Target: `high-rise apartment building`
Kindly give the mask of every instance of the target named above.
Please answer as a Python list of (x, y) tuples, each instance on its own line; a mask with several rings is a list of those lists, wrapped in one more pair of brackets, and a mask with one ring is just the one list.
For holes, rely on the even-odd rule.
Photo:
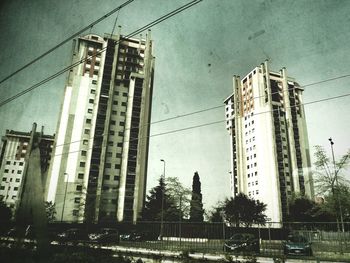
[(303, 90), (293, 78), (288, 77), (285, 68), (277, 72), (271, 72), (267, 61), (255, 68), (241, 80), (239, 76), (233, 76), (233, 94), (225, 100), (226, 127), (230, 135), (231, 151), (231, 191), (233, 197), (241, 192), (252, 198), (259, 200), (267, 204), (266, 214), (269, 220), (276, 222), (281, 222), (288, 212), (288, 203), (293, 193), (301, 193), (313, 199), (314, 194), (308, 139), (302, 96)]
[[(21, 200), (22, 191), (24, 186), (24, 182), (26, 178), (26, 174), (28, 163), (28, 153), (32, 147), (31, 132), (18, 132), (20, 131), (7, 130), (5, 135), (2, 138), (0, 157), (0, 199), (4, 202), (15, 212), (17, 209)], [(40, 151), (41, 177), (42, 175), (41, 181), (45, 184), (47, 173), (51, 158), (52, 148), (54, 141), (54, 136), (48, 135), (44, 135), (42, 132), (35, 135), (40, 138), (39, 147)]]
[(99, 36), (90, 34), (79, 38), (73, 49), (72, 59), (73, 63), (85, 60), (72, 70), (68, 75), (57, 131), (54, 156), (49, 173), (50, 178), (46, 191), (47, 200), (55, 202), (58, 220), (67, 221), (88, 222), (115, 221), (136, 221), (143, 207), (145, 194), (151, 110), (154, 64), (154, 58), (152, 54), (152, 43), (149, 31), (145, 39), (137, 39), (127, 38), (121, 35), (107, 35), (103, 38)]

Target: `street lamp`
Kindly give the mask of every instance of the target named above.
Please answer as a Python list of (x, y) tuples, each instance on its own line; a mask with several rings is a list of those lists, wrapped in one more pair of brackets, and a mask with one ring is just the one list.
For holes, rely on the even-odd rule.
[(163, 187), (162, 192), (161, 209), (161, 219), (160, 236), (160, 240), (164, 239), (163, 238), (163, 234), (164, 220), (164, 200), (165, 184), (165, 160), (162, 159), (159, 161), (163, 162)]
[[(346, 231), (344, 229), (343, 217), (342, 210), (342, 208), (341, 203), (339, 197), (339, 188), (337, 172), (336, 167), (335, 159), (334, 155), (334, 151), (333, 147), (334, 143), (332, 139), (333, 138), (329, 138), (329, 140), (331, 147), (332, 155), (334, 170), (334, 178), (336, 185), (338, 189), (337, 190), (337, 199), (339, 207), (340, 219), (342, 228), (342, 232)], [(332, 184), (332, 190), (334, 189)], [(334, 191), (333, 194), (334, 196)]]
[(64, 196), (63, 205), (61, 217), (61, 222), (63, 222), (63, 218), (65, 206), (66, 197), (68, 182), (68, 175), (69, 177), (68, 173), (65, 172), (64, 174), (66, 183), (65, 185), (65, 189)]

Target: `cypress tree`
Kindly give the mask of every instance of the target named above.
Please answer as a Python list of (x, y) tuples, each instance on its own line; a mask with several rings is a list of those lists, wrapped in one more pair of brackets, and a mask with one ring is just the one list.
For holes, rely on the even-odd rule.
[(190, 204), (190, 221), (195, 222), (203, 222), (204, 216), (203, 218), (204, 211), (203, 207), (201, 189), (201, 185), (200, 178), (198, 172), (195, 172), (193, 177), (192, 192), (192, 196)]

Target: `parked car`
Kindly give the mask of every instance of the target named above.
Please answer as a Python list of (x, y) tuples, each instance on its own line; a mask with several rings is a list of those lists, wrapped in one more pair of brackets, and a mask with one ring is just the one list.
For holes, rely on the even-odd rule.
[(152, 235), (148, 232), (139, 232), (133, 231), (135, 232), (125, 233), (120, 235), (120, 240), (125, 241), (134, 241), (132, 242), (141, 241), (152, 240), (156, 240), (156, 238), (152, 237)]
[(255, 235), (248, 233), (238, 233), (234, 235), (230, 238), (231, 239), (226, 240), (223, 248), (225, 252), (250, 252), (259, 253), (260, 251), (260, 247), (259, 240)]
[(119, 232), (117, 229), (109, 228), (102, 228), (97, 231), (89, 234), (88, 237), (88, 238), (90, 242), (103, 243), (119, 243), (120, 238), (119, 237)]
[(312, 254), (311, 242), (308, 241), (304, 236), (300, 235), (292, 235), (288, 236), (287, 240), (283, 242), (283, 250), (285, 255), (305, 255), (312, 256), (313, 252)]
[(35, 239), (35, 235), (33, 226), (32, 225), (28, 225), (28, 226), (22, 229), (19, 229), (15, 227), (10, 229), (7, 233), (7, 237), (16, 238), (20, 237), (21, 238), (31, 239)]
[(57, 234), (57, 241), (62, 242), (69, 242), (86, 241), (88, 238), (86, 232), (80, 229), (76, 228), (70, 228), (72, 229), (68, 229), (62, 232)]

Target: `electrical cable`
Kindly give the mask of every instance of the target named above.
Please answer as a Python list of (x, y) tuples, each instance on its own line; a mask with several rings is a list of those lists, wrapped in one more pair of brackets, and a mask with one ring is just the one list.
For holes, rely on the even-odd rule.
[[(220, 121), (209, 122), (192, 126), (177, 129), (159, 133), (148, 135), (150, 136), (133, 139), (132, 139), (128, 141), (122, 141), (124, 142), (128, 142), (136, 140), (141, 140), (147, 138), (156, 137), (183, 131), (190, 130), (203, 127), (217, 124), (226, 122), (227, 121), (234, 119), (232, 117), (231, 119), (219, 120)], [(326, 98), (312, 101), (298, 104), (299, 105), (293, 105), (288, 108), (290, 108), (308, 105), (312, 105), (313, 104), (327, 101), (346, 97), (350, 96), (350, 93), (340, 95)], [(277, 108), (279, 109), (274, 109), (272, 110), (255, 113), (254, 116), (261, 115), (266, 113), (270, 113), (275, 111), (279, 111), (281, 109)], [(81, 150), (80, 148), (80, 150), (62, 153), (60, 154), (55, 154), (53, 157), (82, 151)], [(56, 145), (55, 149), (62, 146), (66, 144), (61, 145)], [(107, 136), (106, 134), (104, 135), (99, 135), (102, 137)], [(12, 156), (6, 156), (8, 157), (4, 157), (4, 159), (11, 157)], [(89, 148), (85, 150), (90, 150), (94, 148)], [(102, 146), (102, 147), (106, 147), (109, 145), (104, 145), (106, 146)], [(69, 144), (73, 143), (71, 142), (72, 143), (67, 143)], [(240, 117), (242, 116), (237, 116)], [(78, 140), (81, 141), (83, 140)]]
[[(79, 65), (92, 58), (100, 54), (108, 48), (106, 47), (92, 55), (78, 61), (65, 68), (64, 68), (43, 80), (20, 92), (15, 95), (4, 100), (0, 102), (0, 107), (1, 107), (14, 100), (39, 87), (57, 77)], [(158, 24), (185, 10), (199, 3), (204, 0), (195, 0), (182, 6), (168, 13), (148, 24), (144, 26), (125, 36), (126, 39), (128, 39), (136, 35), (137, 35), (145, 30), (149, 29)], [(115, 42), (115, 44), (119, 44), (120, 40)]]
[(23, 70), (41, 59), (51, 53), (58, 48), (65, 44), (69, 41), (80, 35), (86, 31), (90, 29), (90, 32), (93, 26), (99, 23), (108, 17), (121, 9), (129, 4), (135, 0), (128, 0), (122, 4), (93, 22), (87, 26), (81, 29), (61, 42), (42, 54), (33, 60), (23, 66), (17, 70), (7, 76), (0, 81), (0, 84), (4, 82), (9, 79)]

